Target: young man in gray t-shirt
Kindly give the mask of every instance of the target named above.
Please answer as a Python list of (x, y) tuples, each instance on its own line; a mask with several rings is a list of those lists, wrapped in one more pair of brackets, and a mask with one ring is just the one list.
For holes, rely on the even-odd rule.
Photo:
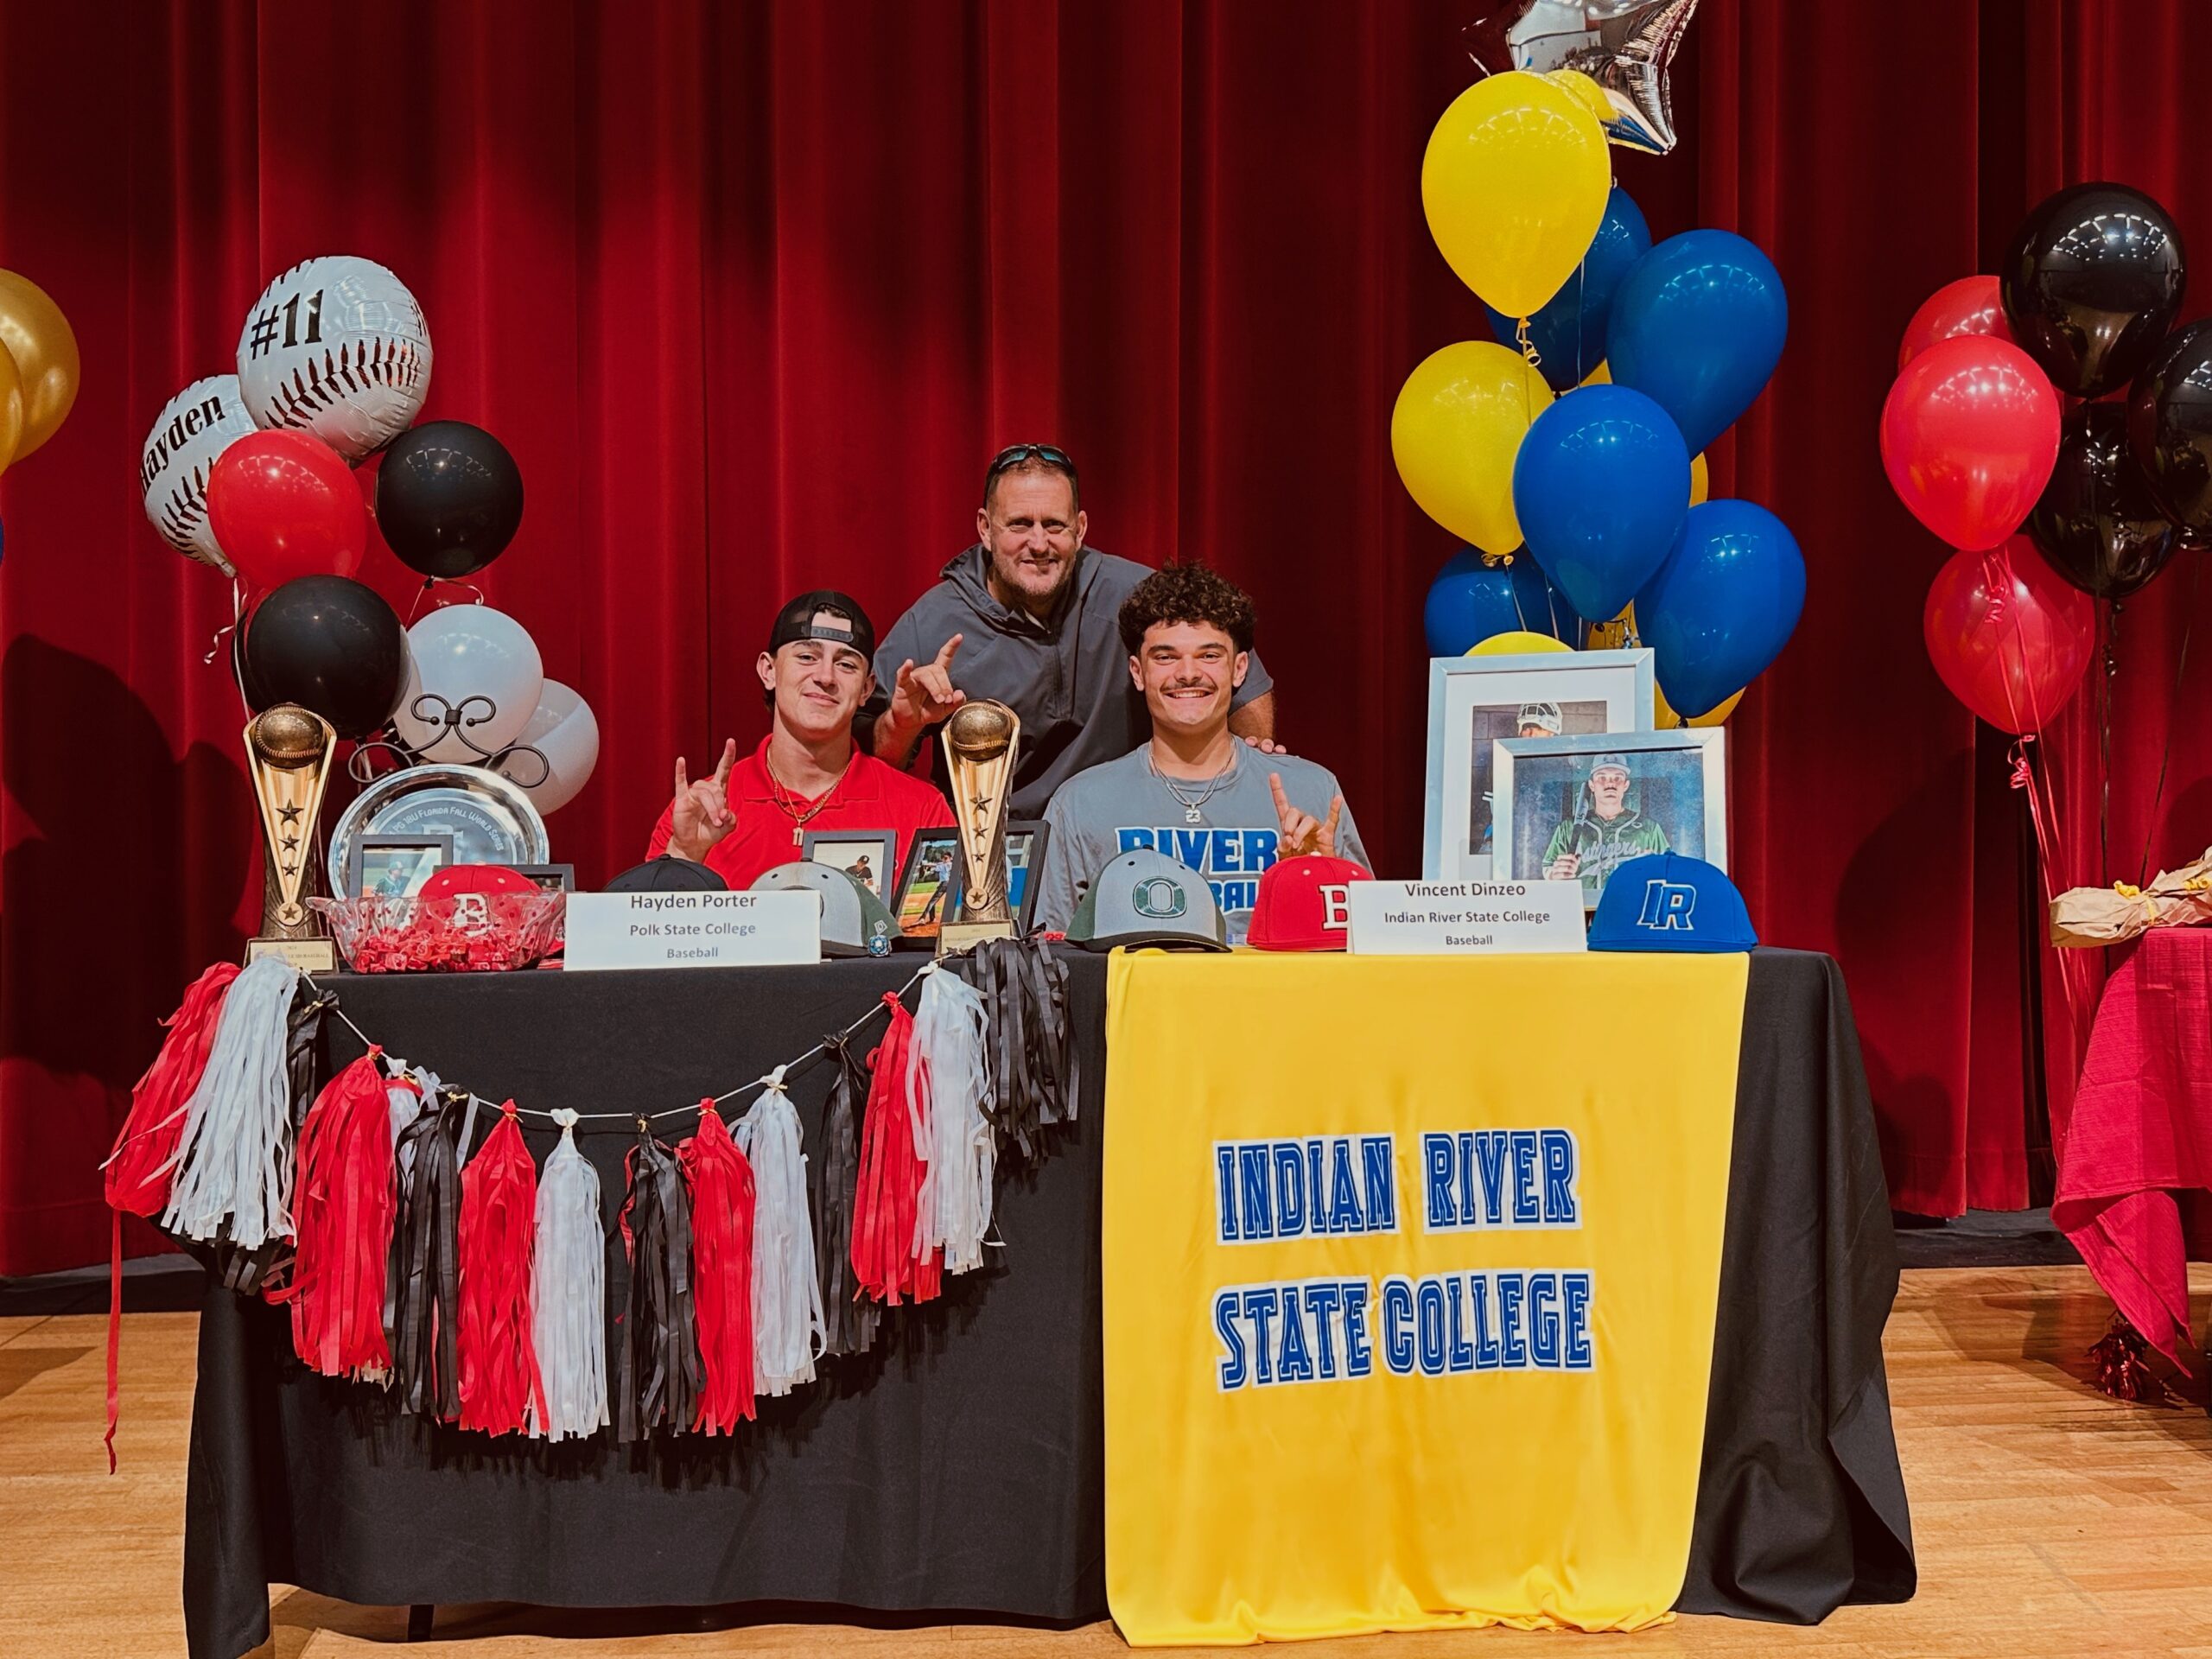
[(1226, 917), (1232, 944), (1244, 939), (1262, 872), (1280, 858), (1319, 853), (1369, 862), (1335, 776), (1322, 766), (1286, 754), (1262, 755), (1232, 735), (1228, 724), (1232, 698), (1249, 664), (1254, 611), (1248, 595), (1203, 566), (1172, 565), (1143, 579), (1120, 608), (1119, 628), (1132, 682), (1143, 698), (1151, 728), (1150, 741), (1128, 754), (1084, 770), (1059, 786), (1045, 813), (1051, 827), (1034, 916), (1038, 926), (1065, 931), (1092, 877), (1119, 855), (1135, 847), (1155, 848), (1206, 876)]

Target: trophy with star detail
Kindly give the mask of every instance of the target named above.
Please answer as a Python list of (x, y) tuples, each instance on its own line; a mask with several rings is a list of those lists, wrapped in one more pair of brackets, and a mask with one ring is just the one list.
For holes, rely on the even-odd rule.
[(265, 855), (262, 932), (248, 943), (247, 959), (280, 954), (305, 973), (333, 973), (337, 967), (334, 946), (305, 902), (317, 884), (316, 828), (336, 741), (334, 726), (317, 714), (294, 704), (281, 702), (264, 711), (249, 722), (243, 732), (250, 772), (259, 806)]
[(966, 702), (944, 725), (942, 738), (947, 761), (950, 798), (957, 830), (962, 878), (955, 906), (938, 932), (938, 956), (961, 953), (982, 940), (1014, 937), (1017, 932), (1008, 897), (1009, 876), (1005, 834), (1013, 770), (1019, 748), (1020, 722), (1013, 708), (995, 700), (977, 699)]

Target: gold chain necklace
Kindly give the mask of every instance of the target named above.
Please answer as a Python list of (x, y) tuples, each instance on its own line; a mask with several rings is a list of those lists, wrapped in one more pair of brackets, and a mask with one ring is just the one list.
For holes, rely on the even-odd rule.
[(855, 754), (817, 801), (803, 810), (794, 791), (789, 791), (775, 774), (772, 765), (763, 757), (764, 770), (770, 779), (773, 804), (792, 822), (792, 845), (803, 845), (804, 826), (831, 803), (851, 769)]

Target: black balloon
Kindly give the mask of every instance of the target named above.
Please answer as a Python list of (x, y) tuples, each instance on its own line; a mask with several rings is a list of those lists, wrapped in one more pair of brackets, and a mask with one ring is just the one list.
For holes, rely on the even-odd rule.
[(285, 702), (297, 703), (328, 719), (341, 736), (359, 739), (388, 721), (404, 690), (409, 664), (405, 632), (395, 613), (377, 593), (358, 582), (334, 575), (308, 575), (283, 583), (266, 594), (245, 623), (238, 668), (241, 685), (256, 710)]
[(2163, 207), (2141, 192), (2110, 182), (2072, 187), (2047, 199), (2027, 214), (1999, 268), (2000, 298), (2014, 337), (2062, 391), (2085, 397), (2100, 396), (2131, 380), (2153, 356), (2182, 303), (2186, 277), (2185, 253), (2178, 232)]
[(2212, 321), (2198, 321), (2172, 335), (2136, 381), (2126, 408), (2130, 447), (2158, 501), (2171, 518), (2190, 531), (2212, 531)]
[(2165, 516), (2127, 446), (2126, 410), (2115, 404), (2084, 404), (2064, 417), (2059, 454), (2050, 479), (2026, 522), (2027, 531), (2050, 564), (2072, 584), (2099, 598), (2124, 599), (2155, 577), (2177, 550), (2181, 531)]
[(403, 433), (387, 449), (377, 482), (375, 515), (382, 536), (403, 562), (426, 575), (452, 581), (484, 568), (505, 549), (518, 528), (524, 505), (522, 480), (511, 454), (492, 434), (465, 422), (435, 421)]

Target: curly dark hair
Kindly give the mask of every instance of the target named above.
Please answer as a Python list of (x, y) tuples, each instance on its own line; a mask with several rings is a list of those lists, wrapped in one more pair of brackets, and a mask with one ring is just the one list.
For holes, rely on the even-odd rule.
[(1171, 564), (1146, 576), (1129, 594), (1118, 613), (1118, 626), (1122, 639), (1130, 656), (1139, 655), (1147, 628), (1162, 624), (1200, 624), (1217, 627), (1230, 636), (1237, 652), (1249, 652), (1253, 640), (1255, 612), (1249, 596), (1221, 575), (1201, 564)]

